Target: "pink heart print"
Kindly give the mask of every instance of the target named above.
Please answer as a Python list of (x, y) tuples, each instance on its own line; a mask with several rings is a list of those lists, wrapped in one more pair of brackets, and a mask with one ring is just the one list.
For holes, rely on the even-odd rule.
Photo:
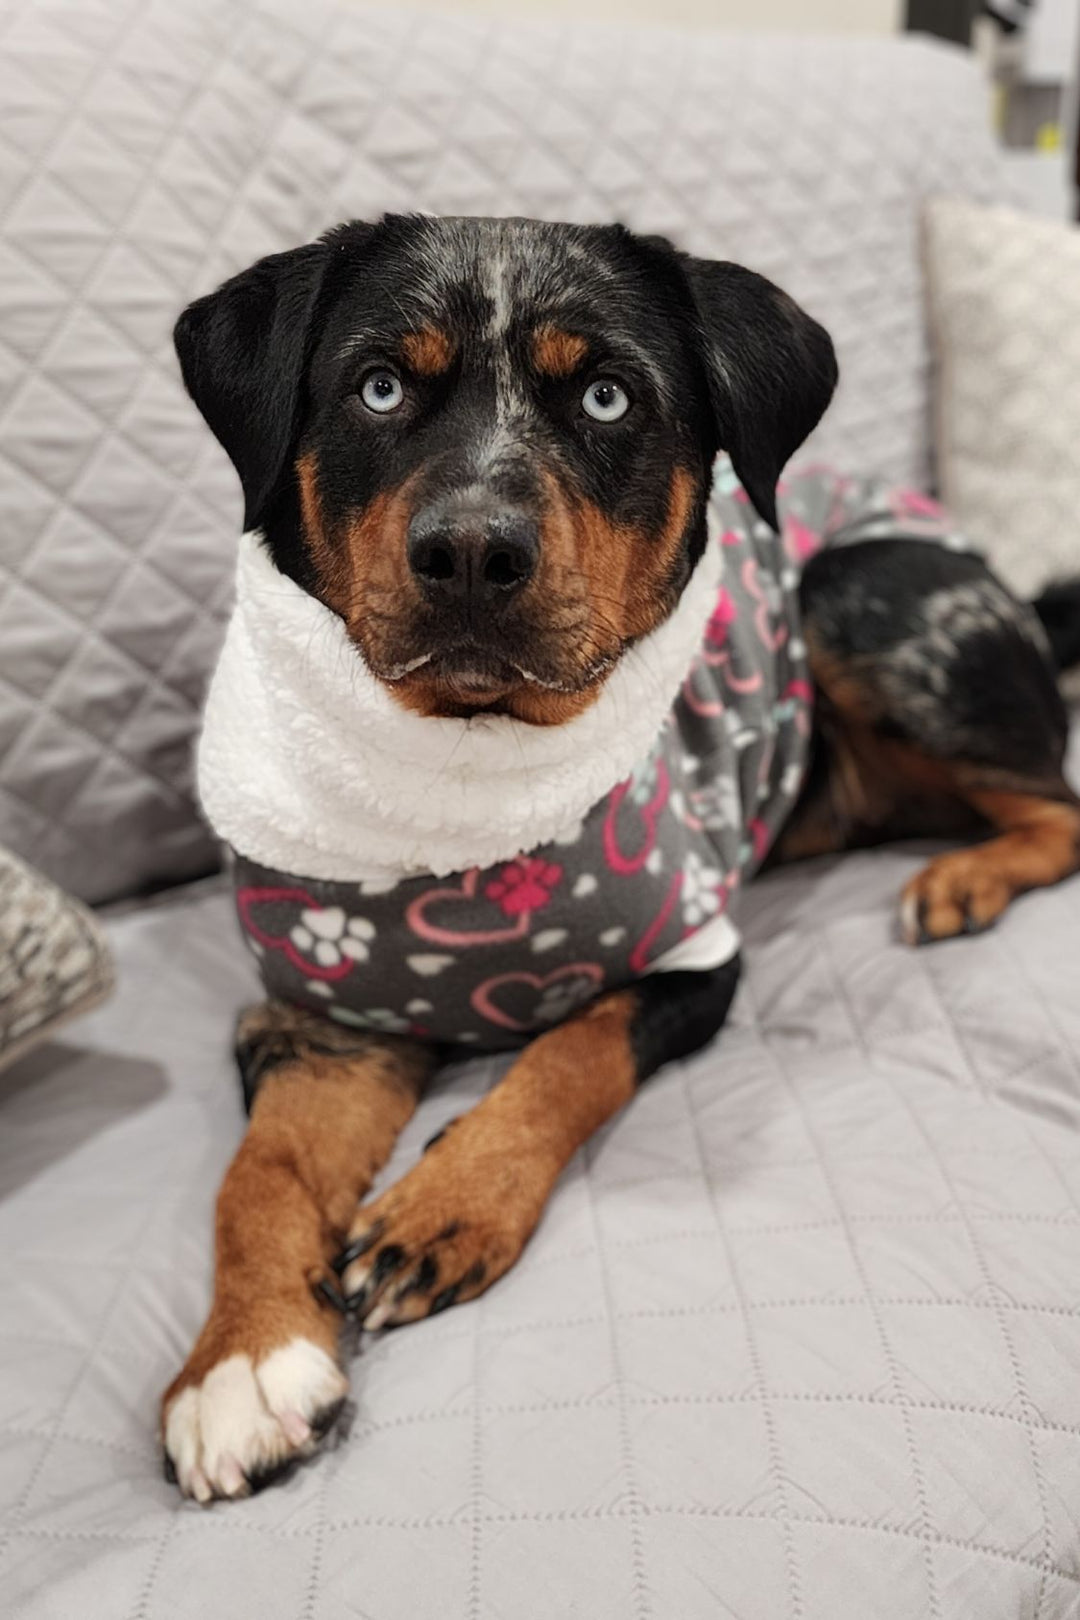
[(490, 881), (485, 892), (506, 915), (514, 915), (513, 925), (472, 931), (449, 927), (432, 920), (429, 914), (433, 907), (451, 907), (476, 900), (481, 873), (478, 868), (471, 868), (463, 876), (459, 886), (444, 885), (427, 890), (409, 903), (405, 914), (407, 925), (416, 936), (430, 943), (451, 947), (481, 946), (513, 941), (527, 936), (533, 911), (548, 900), (551, 889), (562, 875), (559, 867), (545, 866), (542, 874), (534, 875), (528, 868), (544, 863), (512, 862), (502, 869), (501, 877)]
[(632, 950), (629, 960), (630, 968), (635, 975), (644, 974), (648, 967), (653, 946), (667, 924), (678, 901), (683, 883), (683, 874), (680, 869), (674, 876), (659, 910)]
[(682, 697), (692, 711), (702, 717), (716, 718), (723, 714), (725, 705), (718, 694), (715, 682), (706, 675), (701, 679), (702, 691), (698, 691), (696, 682), (703, 674), (703, 669), (722, 668), (726, 686), (732, 693), (745, 694), (759, 690), (763, 684), (762, 670), (755, 670), (745, 677), (737, 677), (729, 666), (731, 654), (729, 644), (730, 627), (738, 619), (738, 607), (727, 587), (723, 585), (719, 592), (715, 608), (707, 625), (703, 650), (695, 660), (683, 684)]
[[(552, 986), (565, 980), (578, 979), (585, 981), (590, 988), (587, 994), (601, 987), (604, 981), (604, 970), (596, 963), (580, 962), (564, 966), (545, 976), (525, 971), (507, 972), (488, 979), (473, 991), (470, 999), (474, 1009), (489, 1021), (503, 1028), (520, 1033), (535, 1029), (537, 1021), (533, 1009), (526, 1021), (521, 1021), (496, 1004), (494, 998), (499, 991), (511, 986), (523, 986), (537, 992), (537, 1004)], [(575, 999), (575, 1005), (587, 997), (582, 996)]]
[(611, 793), (603, 827), (603, 845), (606, 862), (611, 870), (622, 876), (632, 875), (642, 869), (656, 844), (659, 819), (669, 798), (670, 780), (666, 764), (661, 758), (656, 765), (656, 786), (651, 799), (639, 809), (639, 816), (643, 836), (636, 850), (628, 853), (620, 846), (617, 825), (619, 811), (632, 787), (632, 781), (628, 779), (617, 786)]

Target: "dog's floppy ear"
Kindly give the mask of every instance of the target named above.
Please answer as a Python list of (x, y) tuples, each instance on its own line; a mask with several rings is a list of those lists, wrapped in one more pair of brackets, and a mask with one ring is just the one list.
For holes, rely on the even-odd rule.
[(819, 422), (832, 396), (839, 374), (830, 335), (786, 294), (762, 276), (735, 264), (683, 257), (681, 261), (696, 305), (721, 447), (729, 452), (735, 471), (759, 515), (777, 529), (776, 487), (783, 466)]
[(312, 319), (330, 249), (322, 241), (266, 257), (222, 285), (218, 290), (193, 302), (181, 315), (174, 330), (174, 341), (187, 389), (239, 473), (245, 501), (245, 529), (257, 527), (278, 484), (295, 440)]

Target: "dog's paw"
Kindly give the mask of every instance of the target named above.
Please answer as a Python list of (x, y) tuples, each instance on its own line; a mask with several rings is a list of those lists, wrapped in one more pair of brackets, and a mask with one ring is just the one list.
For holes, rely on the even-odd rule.
[(185, 1495), (205, 1504), (216, 1498), (240, 1498), (263, 1486), (294, 1462), (314, 1453), (340, 1411), (349, 1387), (347, 1379), (328, 1352), (307, 1338), (297, 1337), (258, 1360), (238, 1351), (216, 1361), (197, 1383), (182, 1374), (163, 1402), (163, 1437), (167, 1472)]
[(1013, 897), (1012, 887), (980, 848), (948, 852), (934, 859), (906, 885), (902, 895), (900, 912), (901, 934), (907, 944), (920, 945), (961, 935), (978, 933), (991, 926), (1005, 910)]
[(346, 1309), (360, 1318), (369, 1330), (405, 1324), (479, 1295), (514, 1263), (537, 1222), (546, 1194), (548, 1177), (530, 1177), (528, 1165), (519, 1161), (511, 1175), (474, 1142), (463, 1121), (433, 1142), (415, 1167), (376, 1201), (360, 1210), (351, 1228), (348, 1244), (336, 1262)]

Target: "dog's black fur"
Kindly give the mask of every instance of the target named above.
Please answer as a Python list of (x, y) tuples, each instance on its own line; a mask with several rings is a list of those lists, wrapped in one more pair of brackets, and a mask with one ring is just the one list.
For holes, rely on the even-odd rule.
[(1032, 604), (1045, 630), (1056, 667), (1063, 672), (1080, 663), (1080, 579), (1058, 580), (1045, 588)]

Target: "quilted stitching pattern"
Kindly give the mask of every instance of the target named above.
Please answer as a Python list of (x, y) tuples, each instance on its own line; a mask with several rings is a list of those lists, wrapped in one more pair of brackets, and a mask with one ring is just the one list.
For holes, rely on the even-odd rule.
[[(578, 1612), (600, 1619), (847, 1620), (1069, 1620), (1080, 1604), (1080, 1317), (1076, 1297), (1080, 1199), (1080, 1009), (1075, 994), (1080, 884), (1022, 900), (993, 935), (914, 953), (893, 942), (893, 896), (917, 858), (867, 853), (761, 880), (747, 897), (748, 976), (731, 1025), (713, 1049), (658, 1076), (568, 1170), (521, 1265), (481, 1301), (368, 1345), (352, 1371), (357, 1413), (349, 1442), (278, 1490), (227, 1509), (193, 1512), (161, 1480), (152, 1440), (155, 1404), (205, 1309), (212, 1193), (242, 1126), (222, 1047), (233, 1008), (254, 988), (222, 892), (183, 898), (114, 923), (121, 997), (80, 1025), (80, 1045), (29, 1059), (4, 1106), (0, 1276), (5, 1301), (0, 1388), (0, 1575), (7, 1614), (27, 1620), (89, 1612), (161, 1620), (229, 1613), (241, 1620), (535, 1619)], [(389, 1170), (393, 1176), (490, 1081), (494, 1066), (471, 1065), (424, 1103)]]
[(226, 607), (239, 506), (230, 469), (181, 392), (168, 335), (180, 306), (256, 256), (307, 238), (340, 218), (394, 208), (626, 220), (704, 254), (737, 257), (782, 281), (832, 328), (841, 353), (845, 384), (816, 445), (845, 464), (916, 484), (926, 480), (926, 356), (915, 240), (917, 203), (934, 189), (988, 197), (999, 189), (979, 76), (962, 54), (920, 42), (857, 43), (510, 24), (371, 9), (349, 0), (1, 0), (0, 79), (6, 116), (0, 128), (0, 487), (0, 817), (7, 842), (76, 892), (95, 900), (208, 869), (214, 850), (192, 804), (190, 743)]

